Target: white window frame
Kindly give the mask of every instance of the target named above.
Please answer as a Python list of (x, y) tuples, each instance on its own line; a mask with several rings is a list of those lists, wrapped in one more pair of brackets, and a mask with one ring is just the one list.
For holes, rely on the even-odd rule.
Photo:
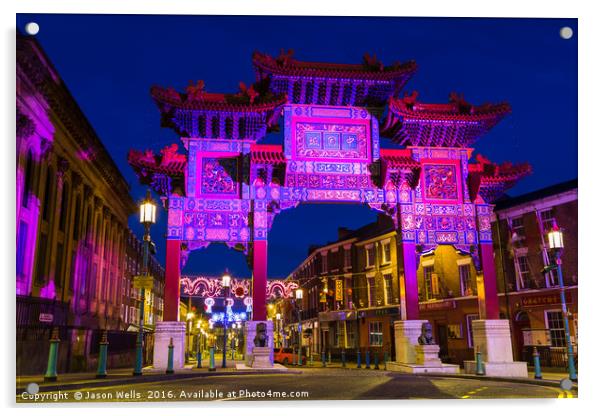
[[(435, 298), (435, 295), (439, 294), (439, 281), (436, 285), (432, 284), (434, 283), (433, 274), (437, 279), (438, 277), (434, 270), (434, 265), (427, 266), (423, 266), (423, 274), (425, 285), (425, 299), (430, 300)], [(430, 270), (430, 273), (426, 272)], [(435, 287), (437, 290), (435, 293)]]
[[(389, 273), (383, 273), (383, 281), (384, 297), (384, 301), (385, 305), (390, 305), (394, 303), (393, 294), (393, 275), (390, 271)], [(387, 280), (390, 282), (390, 291), (387, 287)], [(391, 296), (391, 302), (388, 301), (388, 298), (390, 294)], [(388, 276), (390, 277), (388, 279), (385, 277)]]
[[(516, 284), (517, 290), (525, 290), (529, 288), (525, 284), (527, 279), (524, 277), (531, 277), (531, 275), (528, 258), (528, 254), (525, 250), (525, 252), (515, 252), (514, 263), (515, 261), (516, 280)], [(521, 269), (521, 263), (520, 259), (525, 259), (525, 263), (527, 268), (526, 272)]]
[[(391, 244), (390, 240), (388, 240), (381, 243), (382, 247), (382, 264), (390, 264), (391, 262)], [(388, 255), (387, 257), (386, 252), (385, 247), (388, 247)]]
[[(554, 338), (552, 334), (554, 332), (558, 332), (562, 331), (562, 345), (556, 345), (552, 345), (552, 348), (566, 348), (566, 335), (564, 325), (564, 317), (561, 309), (549, 309), (544, 311), (545, 328), (549, 331), (550, 335), (550, 339), (553, 344)], [(560, 314), (560, 318), (561, 328), (550, 328), (549, 321), (548, 313), (556, 313)]]
[[(374, 249), (375, 248), (373, 244), (369, 244), (369, 245), (364, 246), (366, 255), (366, 268), (371, 268), (375, 266), (376, 262), (376, 253)], [(373, 253), (373, 259), (372, 264), (370, 261), (370, 253)]]
[[(458, 264), (458, 270), (460, 283), (461, 293), (462, 296), (472, 296), (476, 294), (472, 292), (472, 288), (470, 284), (471, 274), (470, 268), (470, 264)], [(467, 289), (470, 289), (471, 293), (467, 295)], [(463, 271), (466, 271), (466, 276), (463, 276)], [(466, 277), (466, 283), (464, 278), (464, 277)], [(469, 287), (467, 288), (467, 283)]]
[[(384, 345), (384, 326), (382, 321), (369, 321), (368, 327), (369, 343), (371, 347), (378, 347)], [(380, 339), (380, 343), (373, 343), (373, 338)], [(373, 324), (376, 327), (373, 331)]]
[[(547, 233), (552, 227), (555, 217), (553, 214), (553, 207), (550, 207), (550, 208), (540, 211), (540, 217), (543, 230), (544, 233)], [(551, 216), (549, 218), (545, 218), (543, 217), (548, 214)], [(548, 236), (543, 236), (546, 237)]]
[[(376, 293), (372, 293), (372, 291), (376, 292), (376, 283), (374, 275), (367, 275), (366, 277), (367, 297), (368, 307), (373, 307), (375, 302), (376, 302)], [(372, 299), (373, 294), (374, 295), (374, 299)]]
[[(517, 234), (518, 237), (522, 239), (526, 237), (524, 223), (524, 219), (523, 215), (520, 215), (510, 218), (511, 228), (512, 226), (512, 232)], [(515, 226), (515, 219), (516, 221), (520, 220), (520, 224), (519, 226)], [(520, 229), (520, 232), (516, 231)]]
[(351, 268), (352, 264), (351, 255), (351, 249), (350, 247), (346, 247), (345, 249), (344, 247), (344, 266), (342, 267), (346, 268), (344, 269)]

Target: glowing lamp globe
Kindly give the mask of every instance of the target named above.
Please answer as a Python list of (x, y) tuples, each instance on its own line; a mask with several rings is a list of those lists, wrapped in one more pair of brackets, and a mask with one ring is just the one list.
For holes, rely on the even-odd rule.
[(190, 312), (186, 315), (187, 320), (191, 320), (194, 316), (194, 313)]
[(563, 234), (558, 226), (555, 221), (551, 229), (548, 233), (548, 238), (549, 248), (557, 250), (564, 248), (563, 239)]
[(279, 320), (281, 319), (281, 314), (279, 313), (276, 314), (276, 319)]
[(222, 286), (225, 287), (229, 287), (231, 282), (231, 276), (227, 273), (222, 276)]
[(295, 291), (296, 297), (296, 299), (301, 300), (303, 297), (303, 289), (300, 288)]
[(154, 224), (156, 221), (156, 206), (151, 196), (150, 191), (148, 191), (145, 199), (140, 206), (140, 223), (145, 224)]

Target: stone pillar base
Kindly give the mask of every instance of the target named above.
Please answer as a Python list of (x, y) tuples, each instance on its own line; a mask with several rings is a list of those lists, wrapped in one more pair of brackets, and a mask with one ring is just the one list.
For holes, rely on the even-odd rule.
[(440, 349), (438, 345), (421, 345), (417, 342), (422, 330), (422, 325), (429, 321), (423, 320), (406, 320), (394, 322), (395, 334), (396, 361), (384, 363), (386, 370), (419, 374), (424, 373), (443, 374), (441, 373), (454, 374), (459, 373), (459, 365), (442, 364), (438, 356)]
[(270, 358), (270, 352), (272, 349), (268, 347), (253, 347), (253, 355), (251, 365), (252, 368), (260, 368), (258, 369), (267, 368), (272, 368), (273, 364)]
[(174, 369), (183, 369), (185, 362), (185, 346), (186, 322), (170, 321), (172, 322), (157, 322), (155, 327), (153, 359), (153, 368), (159, 370), (164, 370), (167, 368), (168, 356), (168, 347), (171, 339), (173, 339), (174, 350), (173, 359), (173, 365)]
[[(259, 347), (255, 347), (254, 341), (256, 334), (256, 328), (259, 323), (263, 323), (266, 325), (267, 343), (266, 347), (262, 347), (268, 350), (268, 361), (269, 367), (261, 367), (264, 368), (273, 368), (273, 351), (274, 347), (273, 321), (247, 321), (245, 324), (245, 344), (244, 348), (245, 356), (245, 365), (252, 368), (255, 360), (254, 350)], [(263, 351), (260, 346), (258, 351), (262, 356), (264, 353), (264, 349)], [(265, 358), (261, 358), (260, 360), (264, 360), (263, 363), (266, 363)]]
[(423, 320), (403, 320), (394, 322), (395, 340), (396, 362), (400, 363), (415, 364), (416, 362), (416, 350), (415, 348), (418, 344), (418, 338), (421, 336), (422, 324), (429, 321)]
[[(492, 320), (476, 320), (472, 321), (473, 336), (475, 350), (481, 353), (485, 375), (494, 376), (521, 377), (528, 377), (527, 367), (527, 363), (513, 361), (509, 321), (500, 319), (494, 319)], [(476, 365), (474, 360), (464, 361), (465, 373), (476, 373)]]
[(439, 357), (440, 346), (436, 345), (415, 345), (416, 359), (416, 364), (421, 365), (428, 367), (441, 367), (442, 363)]

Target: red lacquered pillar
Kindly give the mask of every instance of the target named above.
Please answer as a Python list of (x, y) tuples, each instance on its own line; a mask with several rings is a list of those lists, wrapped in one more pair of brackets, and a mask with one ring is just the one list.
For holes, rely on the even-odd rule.
[(493, 243), (481, 243), (480, 248), (481, 260), (482, 264), (485, 308), (486, 314), (485, 319), (499, 319), (499, 305), (497, 293), (497, 282), (494, 258)]
[(181, 241), (179, 240), (168, 239), (166, 248), (165, 279), (164, 302), (164, 306), (163, 321), (169, 322), (178, 321), (179, 317), (180, 287), (180, 267)]
[(253, 290), (252, 294), (253, 302), (253, 312), (252, 321), (259, 321), (266, 320), (267, 315), (266, 310), (267, 273), (268, 266), (267, 249), (267, 240), (255, 240), (253, 248)]
[(402, 246), (404, 273), (404, 285), (401, 291), (400, 289), (401, 299), (401, 304), (405, 303), (405, 308), (406, 314), (404, 320), (415, 320), (419, 319), (419, 304), (416, 259), (416, 250), (415, 243), (411, 242), (403, 242)]

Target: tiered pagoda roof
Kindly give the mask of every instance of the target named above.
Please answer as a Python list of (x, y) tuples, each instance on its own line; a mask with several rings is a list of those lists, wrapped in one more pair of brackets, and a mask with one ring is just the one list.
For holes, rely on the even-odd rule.
[(151, 95), (161, 112), (163, 126), (173, 128), (181, 137), (198, 137), (256, 141), (262, 138), (272, 126), (277, 126), (281, 106), (286, 103), (286, 98), (283, 94), (275, 95), (269, 90), (266, 82), (259, 82), (247, 87), (243, 82), (239, 84), (239, 92), (234, 94), (227, 94), (209, 93), (205, 91), (203, 80), (187, 87), (185, 92), (178, 92), (173, 87), (166, 88), (155, 86), (151, 88)]
[(253, 62), (258, 80), (270, 78), (270, 89), (277, 94), (286, 94), (290, 103), (378, 107), (383, 107), (390, 97), (399, 95), (403, 87), (409, 79), (417, 70), (417, 64), (413, 61), (409, 61), (402, 64), (398, 62), (389, 66), (384, 66), (376, 57), (365, 54), (363, 64), (342, 64), (299, 61), (293, 58), (293, 51), (289, 49), (288, 53), (282, 53), (276, 58), (260, 52), (253, 53)]
[(415, 91), (412, 95), (401, 98), (390, 98), (389, 103), (389, 110), (381, 130), (381, 135), (391, 138), (395, 142), (401, 145), (425, 146), (460, 147), (469, 147), (494, 126), (511, 111), (509, 104), (505, 103), (474, 106), (465, 101), (463, 97), (454, 93), (450, 94), (450, 102), (445, 104), (431, 104), (421, 103), (416, 100), (418, 95)]
[(177, 145), (173, 144), (162, 149), (159, 155), (155, 154), (150, 150), (143, 151), (131, 150), (128, 154), (128, 162), (132, 167), (139, 178), (140, 182), (151, 187), (160, 195), (169, 195), (175, 187), (179, 187), (183, 190), (184, 175), (187, 159), (186, 155), (177, 153)]
[(468, 183), (471, 199), (475, 199), (478, 194), (487, 202), (492, 203), (504, 194), (507, 190), (511, 188), (522, 178), (532, 173), (532, 168), (530, 164), (526, 163), (514, 164), (507, 162), (498, 165), (493, 163), (481, 155), (476, 155), (476, 162), (468, 165), (469, 170)]

